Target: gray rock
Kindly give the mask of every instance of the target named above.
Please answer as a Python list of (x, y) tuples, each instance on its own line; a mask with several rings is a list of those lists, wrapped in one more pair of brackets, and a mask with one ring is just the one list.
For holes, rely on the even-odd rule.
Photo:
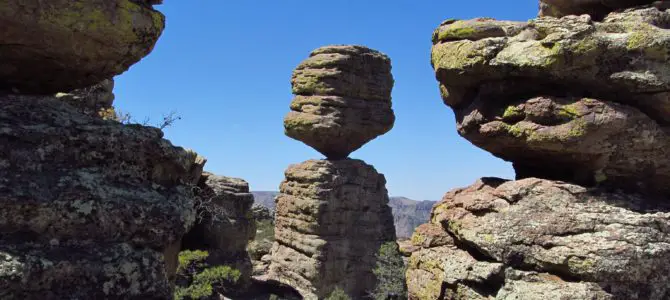
[(200, 175), (205, 160), (194, 152), (175, 146), (163, 138), (159, 129), (136, 125), (128, 126), (82, 114), (74, 107), (52, 96), (26, 96), (4, 95), (0, 97), (0, 154), (0, 204), (3, 208), (0, 212), (0, 252), (6, 259), (0, 259), (0, 291), (0, 298), (38, 299), (108, 297), (163, 297), (171, 294), (169, 283), (169, 263), (177, 258), (165, 256), (171, 246), (179, 242), (195, 220), (193, 187)]
[(182, 241), (182, 248), (205, 250), (209, 252), (208, 265), (228, 265), (237, 269), (241, 272), (241, 277), (236, 283), (236, 289), (243, 290), (249, 286), (252, 272), (252, 265), (246, 249), (249, 242), (254, 238), (256, 231), (256, 224), (251, 214), (251, 207), (253, 203), (253, 197), (249, 190), (248, 183), (241, 179), (219, 176), (204, 171), (198, 185), (196, 202), (195, 206), (197, 218), (195, 225), (184, 237)]
[[(665, 206), (636, 195), (606, 192), (561, 182), (530, 178), (518, 181), (507, 181), (496, 179), (484, 179), (467, 188), (450, 191), (433, 210), (431, 226), (443, 230), (417, 231), (412, 240), (424, 249), (412, 254), (408, 276), (411, 299), (428, 299), (435, 294), (458, 295), (461, 289), (478, 294), (480, 298), (513, 299), (555, 298), (561, 295), (573, 295), (564, 299), (666, 299), (670, 293), (665, 284), (670, 276), (670, 266), (667, 261), (670, 250), (667, 232), (670, 228), (670, 214)], [(440, 242), (433, 245), (425, 243), (426, 235), (439, 237)], [(435, 278), (424, 282), (419, 278), (430, 278), (429, 274)], [(471, 299), (449, 296), (445, 299)], [(445, 234), (452, 238), (445, 240)]]

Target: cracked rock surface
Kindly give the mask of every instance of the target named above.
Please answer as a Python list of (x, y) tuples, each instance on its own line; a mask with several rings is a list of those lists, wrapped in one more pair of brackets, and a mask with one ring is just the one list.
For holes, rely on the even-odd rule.
[(391, 105), (391, 92), (394, 82), (391, 73), (391, 62), (387, 56), (377, 51), (361, 46), (326, 46), (313, 51), (310, 56), (294, 70), (291, 82), (295, 96), (290, 106), (291, 110), (284, 119), (284, 126), (286, 135), (304, 143), (320, 152), (330, 159), (343, 159), (366, 143), (390, 130), (393, 126), (395, 118)]
[(291, 166), (285, 171), (286, 178), (280, 186), (280, 193), (276, 199), (275, 242), (273, 246), (269, 278), (296, 288), (305, 299), (322, 299), (329, 295), (335, 287), (340, 287), (357, 300), (375, 287), (376, 279), (372, 271), (376, 262), (375, 254), (384, 242), (396, 240), (391, 208), (387, 205), (388, 199), (384, 176), (362, 161), (348, 159), (335, 161), (321, 160), (311, 160)]
[(433, 210), (430, 224), (426, 224), (417, 229), (412, 239), (414, 245), (423, 248), (411, 255), (407, 276), (411, 299), (668, 299), (670, 292), (666, 284), (670, 276), (668, 258), (670, 254), (670, 216), (666, 206), (634, 194), (612, 193), (561, 182), (532, 178), (516, 181), (508, 181), (492, 178), (484, 178), (471, 186), (449, 192)]
[(195, 220), (193, 187), (200, 176), (205, 160), (194, 152), (172, 145), (157, 128), (122, 124), (83, 114), (75, 107), (53, 96), (0, 95), (0, 130), (0, 253), (0, 299), (58, 299), (72, 297), (93, 298), (172, 297), (167, 264), (176, 259), (176, 253), (168, 251), (174, 244), (178, 244)]
[(666, 183), (670, 172), (667, 150), (670, 115), (670, 78), (667, 73), (670, 44), (670, 12), (651, 7), (637, 7), (610, 13), (597, 23), (587, 15), (558, 18), (542, 17), (526, 22), (499, 21), (485, 18), (464, 21), (450, 20), (443, 23), (433, 34), (432, 62), (444, 102), (454, 110), (460, 134), (474, 144), (514, 164), (518, 178), (535, 177), (562, 180), (585, 185), (596, 184), (651, 194), (670, 195), (670, 189)]

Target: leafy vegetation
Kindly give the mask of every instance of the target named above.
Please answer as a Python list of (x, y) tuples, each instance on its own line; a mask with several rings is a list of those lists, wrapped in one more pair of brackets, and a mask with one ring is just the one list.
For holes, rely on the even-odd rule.
[(206, 299), (213, 295), (216, 290), (224, 290), (226, 286), (232, 285), (238, 281), (241, 275), (240, 271), (227, 266), (215, 266), (211, 267), (207, 265), (206, 260), (209, 255), (208, 251), (192, 250), (181, 251), (178, 258), (179, 262), (177, 273), (177, 283), (174, 295), (174, 299)]
[(372, 298), (377, 300), (396, 299), (407, 299), (407, 290), (405, 280), (405, 274), (406, 268), (402, 259), (402, 257), (396, 242), (394, 241), (382, 244), (377, 255), (377, 260), (376, 267), (373, 271), (377, 279), (377, 284), (374, 291), (372, 293)]
[(326, 299), (327, 300), (351, 300), (351, 299), (342, 288), (338, 287), (337, 286)]

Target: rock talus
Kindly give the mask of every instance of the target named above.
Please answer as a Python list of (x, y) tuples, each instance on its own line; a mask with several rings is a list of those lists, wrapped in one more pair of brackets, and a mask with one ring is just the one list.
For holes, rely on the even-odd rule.
[(376, 172), (374, 168), (359, 160), (310, 160), (299, 164), (290, 166), (285, 173), (286, 177), (280, 187), (280, 195), (276, 198), (275, 243), (273, 247), (269, 278), (294, 287), (307, 299), (324, 299), (335, 287), (340, 287), (354, 297), (360, 297), (374, 288), (376, 280), (372, 271), (376, 262), (375, 253), (384, 242), (395, 240), (394, 226), (383, 175)]

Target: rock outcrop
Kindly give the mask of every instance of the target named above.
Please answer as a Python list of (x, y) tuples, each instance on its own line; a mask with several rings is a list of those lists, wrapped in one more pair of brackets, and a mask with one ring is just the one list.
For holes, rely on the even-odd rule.
[(395, 240), (394, 226), (383, 175), (376, 172), (374, 168), (359, 160), (310, 160), (303, 163), (290, 166), (286, 172), (286, 180), (281, 184), (276, 209), (275, 243), (272, 252), (272, 263), (270, 267), (270, 277), (295, 288), (307, 299), (325, 298), (335, 287), (340, 287), (355, 298), (373, 289), (376, 281), (372, 271), (376, 262), (375, 253), (372, 249), (378, 249), (385, 242)]
[(670, 210), (666, 204), (659, 204), (639, 195), (620, 193), (609, 193), (561, 182), (532, 178), (516, 181), (508, 181), (492, 178), (484, 178), (468, 188), (453, 190), (434, 208), (431, 223), (422, 225), (412, 237), (413, 245), (423, 248), (412, 255), (407, 276), (412, 299), (507, 299), (515, 297), (522, 299), (666, 299), (670, 294), (666, 283), (670, 276), (669, 255)]
[(592, 16), (595, 18), (601, 18), (613, 11), (620, 9), (629, 8), (642, 5), (660, 3), (664, 1), (646, 0), (540, 0), (540, 11), (539, 16), (544, 16), (561, 17), (569, 15), (578, 15), (587, 14)]
[(246, 248), (249, 241), (253, 239), (256, 232), (256, 224), (251, 214), (251, 207), (254, 201), (247, 182), (241, 179), (219, 176), (205, 172), (200, 179), (196, 193), (197, 199), (195, 205), (197, 219), (194, 226), (183, 239), (182, 249), (204, 250), (209, 253), (207, 260), (208, 265), (227, 265), (241, 272), (241, 276), (236, 282), (238, 290), (244, 290), (250, 283), (252, 267)]
[(23, 94), (45, 94), (68, 91), (92, 85), (125, 71), (132, 65), (151, 52), (164, 27), (164, 16), (150, 6), (157, 1), (135, 0), (94, 0), (90, 1), (54, 0), (49, 1), (28, 0), (24, 1), (4, 1), (0, 6), (0, 40), (4, 44), (0, 51), (0, 91), (13, 89)]
[(199, 177), (203, 161), (196, 153), (173, 146), (162, 138), (162, 132), (156, 128), (123, 125), (113, 121), (106, 121), (80, 113), (77, 109), (53, 96), (2, 95), (0, 99), (3, 108), (0, 115), (0, 203), (3, 208), (0, 212), (0, 252), (4, 259), (0, 263), (0, 298), (7, 299), (118, 297), (171, 297), (165, 262), (173, 258), (165, 258), (163, 251), (179, 241), (195, 220), (192, 187)]
[(288, 168), (276, 199), (274, 240), (268, 277), (270, 281), (292, 286), (306, 299), (323, 299), (336, 290), (342, 291), (355, 299), (365, 297), (376, 288), (377, 279), (373, 271), (377, 262), (377, 252), (384, 243), (396, 240), (395, 231), (384, 176), (362, 161), (347, 159), (349, 154), (367, 142), (391, 129), (395, 119), (391, 107), (391, 93), (393, 82), (389, 58), (377, 51), (360, 46), (327, 46), (315, 50), (310, 57), (299, 65), (293, 74), (292, 82), (295, 98), (291, 104), (291, 110), (284, 120), (285, 132), (288, 136), (301, 141), (324, 154), (329, 160), (309, 160)]
[(670, 13), (652, 7), (633, 9), (609, 14), (602, 22), (594, 22), (588, 15), (557, 18), (538, 18), (527, 23), (494, 21), (489, 19), (446, 22), (435, 31), (432, 59), (437, 78), (440, 82), (444, 100), (456, 113), (459, 133), (474, 144), (506, 160), (513, 162), (519, 178), (534, 176), (576, 182), (582, 184), (621, 187), (652, 194), (670, 194), (670, 189), (667, 184), (670, 168), (666, 147), (668, 142), (667, 129), (670, 113), (669, 99), (670, 79), (667, 75), (668, 50), (670, 46)]
[(670, 276), (668, 232), (670, 228), (670, 189), (667, 184), (670, 174), (667, 148), (670, 144), (668, 93), (670, 84), (667, 74), (670, 45), (670, 12), (651, 6), (631, 7), (654, 1), (569, 1), (547, 0), (542, 3), (561, 8), (550, 14), (543, 10), (540, 15), (589, 14), (579, 16), (541, 17), (526, 23), (480, 19), (444, 22), (433, 34), (432, 62), (445, 104), (454, 109), (459, 133), (475, 145), (513, 163), (517, 176), (516, 182), (486, 177), (467, 188), (451, 190), (432, 210), (430, 223), (418, 227), (413, 236), (407, 277), (410, 299), (669, 299), (670, 295), (666, 282)]
[(0, 148), (0, 299), (169, 299), (173, 296), (171, 279), (177, 266), (177, 256), (182, 238), (196, 220), (194, 189), (199, 180), (205, 160), (194, 152), (170, 144), (159, 129), (137, 125), (125, 125), (114, 121), (112, 80), (105, 80), (121, 73), (150, 52), (163, 28), (163, 16), (150, 6), (161, 1), (134, 0), (50, 1), (27, 0), (23, 1), (4, 1), (0, 6), (0, 44)]
[(302, 62), (294, 71), (292, 79), (293, 92), (296, 96), (291, 103), (291, 111), (284, 120), (285, 133), (290, 137), (299, 140), (320, 152), (330, 159), (343, 159), (366, 143), (390, 130), (395, 120), (391, 104), (391, 90), (394, 82), (391, 73), (390, 59), (380, 52), (360, 46), (326, 46), (313, 51), (308, 59)]

